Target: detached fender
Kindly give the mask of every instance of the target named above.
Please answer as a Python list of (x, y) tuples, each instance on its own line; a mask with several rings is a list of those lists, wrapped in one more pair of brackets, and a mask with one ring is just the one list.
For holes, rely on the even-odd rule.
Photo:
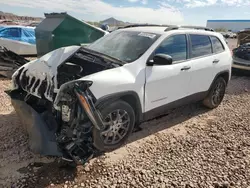
[(49, 130), (49, 129), (46, 123), (43, 119), (41, 115), (36, 112), (33, 108), (23, 101), (15, 99), (10, 100), (22, 122), (22, 124), (25, 130), (28, 134), (29, 140), (29, 146), (31, 150), (35, 153), (47, 156), (62, 156), (62, 153), (60, 152), (55, 139), (55, 133), (53, 130)]

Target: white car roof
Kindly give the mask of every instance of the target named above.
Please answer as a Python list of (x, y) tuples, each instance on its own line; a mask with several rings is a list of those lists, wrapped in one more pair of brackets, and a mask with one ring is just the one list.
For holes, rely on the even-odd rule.
[(144, 32), (148, 32), (152, 33), (161, 34), (161, 35), (165, 33), (164, 30), (168, 27), (164, 27), (154, 26), (153, 27), (149, 26), (141, 27), (143, 26), (139, 27), (141, 26), (137, 27), (134, 27), (122, 29), (124, 30), (133, 31)]
[(162, 35), (169, 34), (169, 32), (174, 33), (184, 33), (182, 32), (198, 34), (208, 35), (221, 36), (221, 34), (213, 31), (208, 31), (200, 29), (184, 28), (180, 28), (167, 31), (164, 31), (169, 27), (157, 26), (137, 26), (139, 27), (135, 27), (125, 28), (121, 30), (133, 31), (144, 32), (148, 32)]

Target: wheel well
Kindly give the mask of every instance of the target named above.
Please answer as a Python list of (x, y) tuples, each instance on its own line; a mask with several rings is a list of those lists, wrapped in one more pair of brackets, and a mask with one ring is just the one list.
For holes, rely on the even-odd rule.
[(219, 73), (218, 78), (221, 77), (225, 80), (228, 85), (229, 77), (229, 72), (224, 72), (220, 74)]
[(210, 91), (213, 85), (218, 78), (221, 77), (226, 81), (226, 84), (228, 84), (229, 80), (229, 72), (227, 71), (223, 72), (221, 72), (216, 75), (212, 83), (211, 84), (209, 89), (208, 92)]
[(105, 96), (97, 100), (96, 104), (95, 102), (95, 107), (98, 108), (102, 108), (109, 104), (109, 103), (113, 102), (117, 100), (122, 100), (130, 105), (133, 109), (135, 113), (136, 122), (135, 122), (137, 126), (142, 120), (142, 108), (141, 103), (139, 97), (135, 92), (131, 91), (126, 91), (128, 92), (115, 93), (111, 95)]
[(120, 99), (126, 102), (134, 109), (136, 120), (136, 124), (138, 124), (140, 122), (141, 118), (141, 108), (140, 103), (136, 97), (134, 95), (130, 94), (129, 95), (121, 96)]

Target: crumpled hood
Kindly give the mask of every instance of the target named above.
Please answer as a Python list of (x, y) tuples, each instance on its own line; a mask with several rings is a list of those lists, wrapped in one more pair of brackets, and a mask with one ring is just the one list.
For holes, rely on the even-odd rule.
[[(29, 69), (29, 72), (27, 73), (36, 74), (40, 74), (43, 72), (47, 72), (48, 68), (53, 72), (55, 73), (57, 71), (57, 67), (61, 64), (68, 58), (77, 51), (80, 47), (81, 46), (69, 46), (71, 47), (66, 47), (60, 48), (49, 53), (43, 56), (42, 57), (32, 61), (19, 68), (19, 69), (26, 68), (24, 69)], [(13, 75), (14, 76), (16, 73)]]
[(44, 82), (48, 82), (46, 84), (52, 86), (48, 88), (43, 92), (45, 92), (44, 96), (51, 101), (52, 101), (52, 96), (48, 93), (50, 93), (49, 89), (51, 90), (56, 88), (57, 86), (57, 78), (56, 80), (57, 70), (58, 66), (61, 64), (73, 54), (81, 47), (79, 46), (69, 46), (71, 47), (66, 47), (60, 48), (49, 53), (45, 55), (38, 59), (32, 61), (19, 68), (13, 75), (12, 78), (14, 86), (15, 89), (19, 86), (15, 83), (15, 79), (17, 82), (21, 77), (23, 82), (24, 83), (19, 83), (25, 91), (32, 91), (32, 94), (40, 98), (42, 98), (41, 97), (38, 90), (39, 86)]

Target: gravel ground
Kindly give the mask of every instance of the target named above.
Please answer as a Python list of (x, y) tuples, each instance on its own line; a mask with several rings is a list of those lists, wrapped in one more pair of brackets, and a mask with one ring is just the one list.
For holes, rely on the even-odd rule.
[(235, 187), (246, 188), (250, 186), (250, 146), (249, 142), (250, 136), (250, 77), (244, 77), (234, 76), (229, 85), (223, 104), (214, 110), (208, 111), (199, 104), (194, 104), (173, 110), (170, 114), (141, 125), (142, 130), (133, 134), (130, 138), (127, 145), (117, 150), (91, 160), (85, 167), (80, 165), (75, 168), (71, 166), (63, 164), (57, 160), (45, 158), (32, 154), (27, 147), (27, 138), (22, 129), (21, 124), (13, 109), (7, 96), (3, 91), (7, 88), (10, 82), (7, 80), (0, 80), (0, 115), (1, 119), (0, 128), (0, 187), (38, 187), (74, 188), (81, 187), (185, 187), (213, 187), (217, 188), (228, 187)]

